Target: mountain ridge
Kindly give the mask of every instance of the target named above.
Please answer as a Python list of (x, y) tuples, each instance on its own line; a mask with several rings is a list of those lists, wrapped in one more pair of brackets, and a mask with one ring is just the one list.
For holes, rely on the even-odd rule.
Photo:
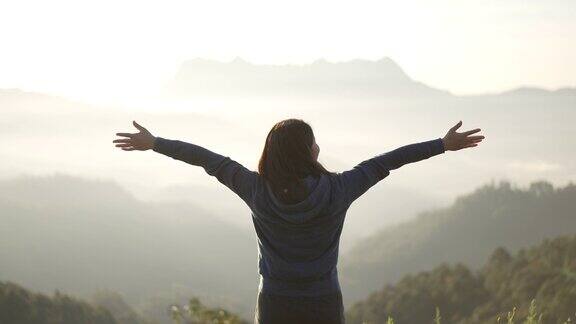
[(342, 257), (339, 267), (342, 286), (345, 292), (345, 303), (365, 295), (376, 286), (393, 282), (405, 273), (426, 270), (440, 262), (460, 262), (472, 268), (479, 267), (498, 244), (512, 251), (544, 238), (571, 233), (576, 226), (576, 218), (572, 216), (571, 202), (576, 198), (576, 185), (571, 183), (563, 187), (555, 188), (548, 181), (533, 181), (527, 189), (513, 187), (509, 181), (500, 181), (498, 185), (488, 184), (479, 187), (471, 193), (458, 196), (452, 205), (424, 211), (411, 220), (385, 228), (360, 242)]
[[(183, 62), (178, 69), (173, 79), (163, 89), (168, 96), (185, 97), (191, 94), (246, 94), (250, 93), (271, 94), (311, 95), (316, 94), (356, 94), (381, 92), (386, 95), (402, 96), (411, 95), (442, 96), (451, 95), (446, 91), (434, 89), (411, 79), (398, 64), (387, 56), (375, 61), (363, 59), (355, 59), (337, 62), (330, 62), (324, 58), (320, 58), (308, 64), (254, 64), (237, 56), (229, 62), (225, 62), (197, 57)], [(388, 85), (382, 88), (381, 84)]]
[(576, 234), (568, 234), (545, 239), (523, 247), (512, 255), (507, 249), (500, 246), (493, 250), (480, 269), (474, 271), (461, 263), (442, 263), (430, 270), (407, 274), (396, 284), (386, 286), (372, 293), (362, 301), (355, 304), (347, 310), (347, 323), (353, 324), (368, 323), (385, 323), (388, 316), (401, 323), (428, 323), (438, 306), (443, 323), (467, 323), (474, 324), (495, 323), (498, 316), (506, 318), (506, 311), (516, 308), (515, 318), (529, 318), (532, 301), (543, 318), (537, 323), (563, 323), (573, 315), (576, 304), (576, 261)]
[(567, 86), (552, 90), (539, 87), (521, 85), (511, 89), (498, 92), (466, 95), (454, 95), (450, 91), (432, 87), (411, 78), (405, 72), (394, 60), (387, 56), (374, 60), (356, 58), (342, 61), (329, 61), (322, 57), (309, 63), (297, 64), (292, 63), (282, 64), (255, 64), (237, 56), (232, 61), (222, 61), (198, 57), (182, 62), (176, 72), (174, 77), (163, 89), (165, 95), (180, 97), (211, 94), (227, 95), (234, 94), (238, 95), (257, 94), (265, 95), (269, 93), (297, 95), (331, 94), (338, 95), (343, 94), (404, 97), (409, 96), (443, 96), (464, 97), (509, 95), (565, 95), (576, 96), (576, 87)]

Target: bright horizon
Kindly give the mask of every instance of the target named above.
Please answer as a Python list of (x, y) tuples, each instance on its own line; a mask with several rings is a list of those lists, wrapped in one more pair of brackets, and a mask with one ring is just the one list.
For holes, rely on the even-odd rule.
[(61, 0), (52, 2), (22, 1), (5, 3), (0, 8), (0, 28), (4, 45), (0, 55), (0, 88), (18, 88), (92, 102), (120, 102), (127, 98), (149, 99), (158, 95), (163, 85), (171, 79), (184, 61), (198, 57), (227, 63), (239, 57), (253, 64), (309, 64), (321, 58), (334, 63), (356, 59), (377, 60), (389, 56), (412, 78), (427, 85), (461, 95), (500, 92), (523, 86), (532, 86), (550, 89), (576, 86), (576, 64), (572, 58), (576, 57), (576, 42), (571, 41), (576, 33), (576, 2), (565, 0), (526, 3), (518, 0), (500, 2), (477, 0), (464, 3), (446, 0), (431, 3), (421, 0), (398, 2), (368, 2), (349, 4), (329, 2), (305, 2), (275, 3), (259, 1), (238, 2), (228, 1), (196, 4), (172, 1), (135, 2), (102, 1), (87, 3)]

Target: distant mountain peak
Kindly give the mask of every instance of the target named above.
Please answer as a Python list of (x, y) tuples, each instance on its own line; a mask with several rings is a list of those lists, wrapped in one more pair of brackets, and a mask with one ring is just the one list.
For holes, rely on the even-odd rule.
[(251, 95), (262, 96), (271, 95), (275, 96), (296, 95), (312, 96), (317, 95), (331, 95), (336, 96), (345, 95), (397, 97), (411, 97), (449, 95), (447, 92), (431, 88), (408, 77), (401, 67), (389, 57), (383, 57), (379, 60), (355, 59), (346, 61), (330, 62), (322, 57), (308, 64), (285, 64), (281, 65), (265, 64), (253, 64), (237, 56), (231, 62), (221, 62), (213, 60), (198, 58), (186, 61), (182, 64), (175, 77), (164, 89), (167, 96), (184, 97), (199, 95), (204, 96)]
[(238, 56), (237, 56), (229, 63), (233, 64), (248, 65), (249, 65), (252, 64), (250, 63)]
[(383, 57), (376, 62), (383, 63), (390, 63), (397, 64), (389, 57), (385, 56)]
[(522, 86), (500, 93), (500, 95), (513, 96), (540, 96), (557, 95), (561, 95), (576, 96), (576, 87), (563, 87), (552, 90), (547, 89), (533, 86)]
[(320, 58), (312, 62), (312, 65), (325, 64), (332, 64), (329, 62), (324, 58)]

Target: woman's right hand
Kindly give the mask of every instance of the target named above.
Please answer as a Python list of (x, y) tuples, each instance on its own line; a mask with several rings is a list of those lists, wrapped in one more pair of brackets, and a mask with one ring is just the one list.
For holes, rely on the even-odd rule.
[(444, 147), (446, 151), (456, 151), (465, 148), (470, 147), (474, 147), (486, 137), (482, 135), (474, 136), (468, 136), (478, 132), (482, 129), (478, 128), (460, 133), (455, 131), (462, 125), (462, 121), (459, 121), (456, 125), (449, 129), (449, 130), (443, 138)]

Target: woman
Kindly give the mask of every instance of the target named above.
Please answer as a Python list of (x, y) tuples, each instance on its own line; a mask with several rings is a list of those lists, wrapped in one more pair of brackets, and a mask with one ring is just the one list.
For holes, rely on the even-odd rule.
[(198, 145), (154, 136), (147, 129), (132, 121), (140, 133), (115, 133), (126, 138), (113, 140), (117, 147), (127, 151), (136, 150), (152, 150), (178, 160), (204, 168), (208, 175), (213, 176), (239, 196), (251, 209), (253, 222), (258, 238), (258, 259), (260, 279), (254, 322), (272, 324), (281, 323), (329, 323), (333, 324), (344, 323), (344, 310), (341, 291), (337, 274), (337, 265), (339, 241), (346, 213), (351, 204), (366, 191), (402, 165), (423, 160), (442, 153), (476, 146), (485, 136), (468, 136), (481, 130), (479, 128), (461, 133), (455, 132), (462, 124), (461, 120), (448, 131), (444, 137), (403, 146), (363, 161), (351, 169), (340, 173), (329, 172), (317, 160), (320, 150), (317, 144), (311, 127), (301, 119), (287, 119), (277, 123), (268, 134), (258, 167), (258, 172), (252, 171), (226, 156), (218, 154)]

